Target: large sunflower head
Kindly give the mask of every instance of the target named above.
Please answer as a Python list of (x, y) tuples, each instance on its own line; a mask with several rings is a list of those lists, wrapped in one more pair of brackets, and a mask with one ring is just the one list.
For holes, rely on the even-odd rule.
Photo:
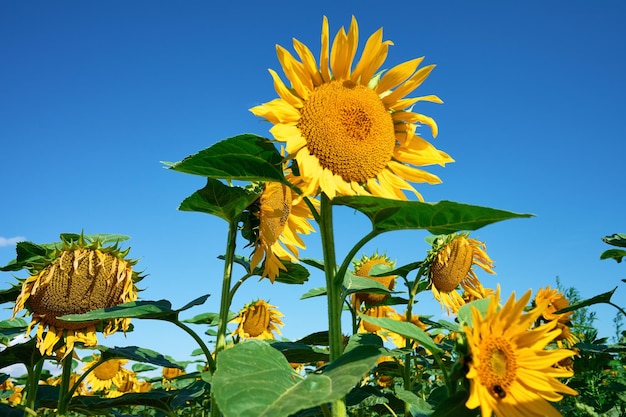
[(456, 313), (465, 302), (464, 297), (459, 294), (457, 290), (459, 286), (464, 290), (466, 299), (479, 299), (486, 298), (489, 293), (482, 285), (473, 269), (474, 264), (478, 266), (486, 272), (493, 274), (493, 262), (486, 253), (485, 244), (469, 237), (469, 233), (454, 233), (449, 235), (439, 236), (434, 239), (432, 248), (426, 260), (430, 263), (429, 276), (431, 289), (435, 297), (447, 311)]
[(470, 383), (470, 394), (465, 406), (471, 409), (481, 407), (482, 417), (501, 416), (517, 416), (540, 417), (561, 415), (547, 401), (561, 401), (562, 394), (577, 395), (575, 391), (556, 379), (573, 376), (571, 371), (554, 366), (564, 359), (576, 355), (572, 350), (544, 348), (561, 332), (555, 327), (558, 321), (554, 320), (532, 329), (533, 324), (541, 314), (546, 303), (537, 306), (529, 312), (524, 312), (531, 295), (529, 290), (516, 302), (514, 293), (500, 310), (499, 305), (499, 288), (497, 294), (491, 297), (488, 309), (483, 317), (477, 308), (472, 308), (472, 326), (463, 326), (469, 350), (467, 377)]
[(354, 64), (358, 43), (358, 24), (354, 17), (347, 32), (341, 27), (330, 46), (328, 20), (323, 18), (319, 64), (309, 49), (294, 38), (294, 46), (298, 59), (281, 46), (277, 46), (277, 54), (284, 73), (290, 85), (286, 85), (275, 71), (270, 71), (279, 98), (252, 108), (250, 112), (272, 123), (271, 133), (277, 141), (284, 142), (290, 159), (295, 160), (304, 185), (301, 190), (307, 195), (316, 195), (322, 191), (332, 199), (335, 195), (373, 195), (396, 199), (406, 199), (403, 190), (413, 191), (421, 200), (421, 196), (409, 182), (426, 182), (432, 184), (441, 182), (439, 177), (416, 167), (453, 162), (452, 158), (435, 147), (416, 133), (417, 126), (424, 124), (431, 128), (433, 136), (437, 136), (437, 126), (433, 119), (412, 110), (414, 104), (420, 101), (442, 102), (437, 96), (431, 95), (409, 98), (405, 97), (422, 84), (434, 67), (430, 65), (417, 69), (424, 58), (418, 58), (398, 65), (385, 72), (377, 72), (386, 59), (390, 41), (383, 41), (382, 28), (371, 35), (365, 45), (360, 59)]
[[(298, 255), (298, 248), (305, 249), (305, 245), (299, 234), (310, 234), (314, 230), (309, 221), (313, 216), (305, 201), (297, 196), (289, 187), (277, 182), (269, 182), (264, 185), (258, 199), (245, 213), (243, 230), (245, 231), (244, 237), (250, 240), (250, 244), (254, 247), (251, 259), (251, 269), (254, 269), (264, 258), (262, 277), (268, 277), (273, 283), (280, 270), (286, 270), (281, 260), (297, 261)], [(316, 199), (312, 201), (313, 205), (317, 203)]]
[(263, 300), (259, 299), (246, 305), (232, 321), (239, 324), (234, 333), (243, 339), (274, 339), (273, 331), (281, 334), (279, 326), (283, 326), (281, 319), (284, 315), (278, 311), (275, 306), (269, 304)]
[[(369, 276), (375, 273), (376, 268), (384, 268), (387, 270), (393, 269), (396, 264), (385, 255), (380, 255), (376, 253), (370, 257), (365, 255), (359, 260), (354, 262), (354, 271), (355, 275), (373, 280), (381, 284), (391, 291), (394, 289), (396, 276), (394, 275), (379, 277)], [(372, 293), (364, 292), (359, 292), (354, 294), (354, 301), (356, 306), (360, 306), (362, 302), (368, 305), (373, 305), (380, 304), (388, 298), (389, 294)]]
[[(42, 355), (52, 355), (56, 350), (64, 356), (71, 352), (76, 342), (80, 342), (87, 346), (97, 345), (96, 329), (101, 329), (106, 337), (119, 329), (126, 331), (130, 324), (130, 319), (116, 319), (104, 322), (65, 322), (58, 319), (60, 316), (85, 313), (93, 310), (110, 307), (134, 300), (138, 297), (135, 282), (142, 278), (132, 269), (136, 261), (126, 259), (129, 249), (121, 251), (117, 245), (103, 246), (99, 238), (92, 238), (81, 235), (61, 235), (70, 236), (58, 244), (46, 245), (46, 253), (25, 266), (32, 275), (24, 280), (13, 310), (13, 316), (23, 309), (29, 310), (33, 315), (27, 333), (36, 325), (37, 345)], [(57, 347), (58, 341), (63, 341), (63, 346)]]

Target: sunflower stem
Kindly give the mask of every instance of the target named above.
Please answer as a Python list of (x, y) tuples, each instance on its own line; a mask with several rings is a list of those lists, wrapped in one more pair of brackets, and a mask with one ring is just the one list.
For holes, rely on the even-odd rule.
[(71, 377), (73, 361), (73, 349), (69, 352), (67, 352), (65, 356), (62, 360), (62, 375), (60, 389), (59, 394), (58, 407), (58, 411), (57, 416), (61, 417), (67, 415), (68, 408), (71, 397), (68, 396), (69, 392), (69, 386)]
[[(331, 201), (325, 193), (321, 193), (320, 217), (319, 222), (325, 270), (327, 293), (329, 332), (329, 340), (330, 360), (331, 362), (339, 358), (343, 352), (343, 337), (341, 327), (341, 317), (343, 304), (342, 295), (342, 282), (337, 276), (337, 269), (333, 231), (332, 206)], [(346, 416), (346, 408), (344, 399), (340, 399), (332, 402), (332, 417), (342, 417)]]
[[(35, 403), (39, 379), (42, 371), (44, 362), (44, 358), (42, 356), (35, 364), (32, 368), (27, 366), (27, 387), (25, 407), (31, 409), (35, 409)], [(37, 351), (36, 348), (33, 352), (33, 356)]]
[[(236, 245), (237, 221), (230, 221), (229, 225), (224, 263), (224, 268), (221, 295), (220, 307), (217, 334), (215, 352), (215, 357), (217, 358), (218, 353), (224, 349), (226, 344), (226, 335), (229, 311), (232, 299), (230, 294), (231, 288), (232, 269), (234, 258)], [(220, 411), (213, 395), (211, 395), (211, 416), (216, 417), (221, 415)]]
[(210, 351), (200, 336), (196, 333), (190, 328), (183, 323), (178, 320), (174, 320), (171, 322), (180, 328), (190, 335), (196, 342), (200, 347), (206, 357), (210, 373), (213, 374), (216, 368), (215, 366), (215, 362), (212, 356)]

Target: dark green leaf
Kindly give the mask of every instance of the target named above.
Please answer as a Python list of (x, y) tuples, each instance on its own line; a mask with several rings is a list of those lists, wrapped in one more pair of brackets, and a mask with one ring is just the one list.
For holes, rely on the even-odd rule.
[(16, 244), (16, 249), (17, 257), (6, 265), (0, 268), (0, 271), (18, 271), (33, 264), (34, 263), (45, 259), (47, 252), (45, 248), (32, 242), (23, 241)]
[(287, 284), (301, 284), (305, 283), (310, 275), (309, 271), (302, 265), (285, 260), (281, 260), (281, 263), (285, 266), (287, 270), (285, 271), (281, 269), (278, 275), (275, 279), (276, 282)]
[(626, 234), (620, 234), (614, 234), (610, 236), (603, 237), (602, 240), (603, 241), (608, 244), (614, 246), (622, 247), (626, 247)]
[(0, 304), (6, 303), (9, 302), (15, 302), (17, 298), (21, 292), (21, 286), (16, 285), (8, 289), (2, 290), (0, 292)]
[(233, 186), (227, 186), (220, 181), (209, 177), (205, 187), (195, 192), (181, 203), (178, 209), (182, 211), (191, 211), (211, 214), (221, 218), (229, 222), (235, 222), (240, 214), (258, 198), (257, 194), (241, 187)]
[(323, 331), (319, 332), (316, 332), (306, 336), (296, 341), (296, 342), (308, 345), (327, 346), (329, 345), (329, 338), (328, 331)]
[(106, 320), (122, 318), (137, 318), (150, 319), (169, 318), (177, 313), (171, 307), (171, 303), (167, 300), (161, 300), (157, 301), (135, 301), (122, 304), (112, 307), (95, 310), (81, 314), (72, 314), (59, 317), (58, 319), (62, 321), (73, 322), (81, 322), (97, 320)]
[(400, 386), (395, 387), (395, 393), (396, 397), (410, 405), (410, 411), (412, 416), (430, 416), (433, 411), (433, 407), (428, 402), (423, 399), (419, 397), (414, 393), (406, 390)]
[(614, 259), (617, 263), (621, 263), (622, 259), (622, 258), (626, 257), (626, 250), (616, 249), (610, 249), (603, 252), (600, 257), (601, 260), (610, 259)]
[(406, 278), (410, 272), (419, 268), (422, 264), (421, 260), (418, 262), (414, 262), (389, 271), (378, 274), (370, 273), (371, 276), (385, 276), (381, 274), (392, 275), (397, 275)]
[(374, 231), (385, 232), (393, 230), (416, 229), (424, 229), (434, 234), (447, 234), (464, 230), (475, 230), (495, 222), (516, 218), (526, 218), (534, 216), (530, 214), (520, 214), (502, 210), (447, 201), (443, 201), (436, 203), (427, 203), (416, 201), (403, 201), (367, 196), (342, 196), (332, 200), (333, 205), (345, 205), (362, 212), (370, 219)]
[(429, 417), (474, 417), (479, 415), (480, 408), (470, 410), (465, 407), (465, 404), (470, 394), (466, 391), (461, 391), (454, 394), (445, 401), (439, 404), (433, 413)]
[(612, 295), (616, 291), (617, 287), (616, 286), (613, 290), (606, 292), (585, 300), (573, 304), (567, 307), (557, 311), (553, 314), (562, 314), (571, 311), (573, 311), (596, 304), (605, 303), (610, 303)]
[(206, 294), (195, 299), (188, 303), (176, 311), (181, 312), (191, 308), (195, 306), (198, 306), (204, 304), (210, 295), (211, 294)]
[(377, 318), (368, 316), (363, 314), (359, 314), (360, 318), (371, 324), (378, 326), (407, 338), (414, 340), (434, 354), (440, 354), (440, 349), (435, 343), (429, 335), (417, 326), (412, 323), (407, 322), (403, 322), (388, 318)]
[[(205, 324), (211, 326), (217, 326), (219, 319), (219, 313), (207, 312), (206, 313), (202, 313), (195, 316), (189, 319), (181, 320), (184, 322), (194, 324)], [(228, 316), (228, 321), (233, 319), (238, 315), (230, 310)]]
[(7, 320), (0, 321), (0, 343), (7, 345), (17, 336), (24, 334), (29, 324), (24, 320), (20, 318), (15, 318)]
[(348, 271), (347, 271), (344, 279), (343, 284), (346, 295), (358, 292), (365, 292), (374, 293), (389, 294), (390, 292), (388, 288), (384, 285), (372, 279), (355, 275)]
[(310, 375), (305, 378), (293, 371), (283, 355), (263, 342), (251, 340), (224, 351), (217, 357), (217, 370), (213, 378), (214, 394), (218, 404), (225, 417), (277, 417), (288, 416), (298, 411), (336, 400), (346, 395), (373, 366), (381, 353), (376, 346), (361, 346), (345, 354), (335, 361), (328, 365), (324, 373)]
[(161, 354), (150, 349), (133, 346), (108, 348), (103, 346), (96, 347), (101, 351), (102, 359), (105, 360), (122, 358), (144, 363), (148, 363), (159, 366), (184, 369), (184, 367)]
[(283, 158), (277, 150), (274, 144), (268, 139), (251, 134), (244, 134), (220, 141), (209, 147), (174, 164), (168, 164), (171, 170), (213, 178), (229, 180), (273, 181), (286, 183), (282, 168)]
[(39, 350), (36, 347), (36, 339), (32, 338), (27, 342), (10, 346), (0, 352), (0, 369), (15, 364), (20, 363), (24, 364), (28, 367), (32, 367), (41, 357)]
[(318, 260), (310, 258), (300, 258), (299, 260), (303, 263), (314, 267), (320, 270), (324, 271), (324, 265), (323, 261)]
[(290, 363), (313, 363), (319, 361), (327, 362), (329, 357), (328, 353), (321, 350), (305, 344), (296, 342), (271, 342), (271, 346), (281, 352)]

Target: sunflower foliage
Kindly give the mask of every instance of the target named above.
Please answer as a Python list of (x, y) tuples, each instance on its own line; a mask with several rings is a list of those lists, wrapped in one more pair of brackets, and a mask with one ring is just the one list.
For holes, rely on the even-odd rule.
[[(170, 170), (202, 177), (207, 181), (180, 203), (179, 210), (205, 213), (227, 223), (226, 252), (217, 255), (225, 264), (220, 286), (176, 309), (167, 299), (143, 300), (136, 284), (142, 277), (122, 245), (127, 236), (65, 233), (53, 244), (17, 243), (17, 256), (0, 270), (27, 274), (0, 294), (0, 303), (13, 304), (13, 315), (0, 322), (0, 370), (19, 364), (26, 374), (0, 373), (0, 414), (8, 416), (204, 416), (219, 417), (470, 416), (621, 415), (625, 403), (624, 332), (614, 345), (597, 336), (588, 307), (603, 302), (625, 311), (610, 300), (615, 289), (583, 300), (574, 288), (541, 288), (521, 294), (502, 294), (497, 282), (484, 276), (495, 272), (485, 244), (472, 237), (472, 232), (500, 221), (531, 218), (528, 214), (452, 201), (426, 202), (413, 184), (442, 182), (427, 167), (455, 162), (425, 138), (424, 127), (436, 138), (437, 122), (417, 110), (425, 103), (443, 103), (435, 94), (408, 97), (423, 84), (435, 65), (421, 66), (423, 56), (389, 68), (382, 68), (392, 42), (383, 40), (382, 28), (368, 38), (357, 60), (359, 26), (355, 18), (331, 40), (327, 18), (323, 18), (320, 58), (294, 38), (295, 55), (279, 45), (276, 52), (285, 77), (269, 70), (278, 97), (249, 110), (270, 123), (272, 139), (250, 133), (229, 137), (174, 163), (165, 163)], [(241, 307), (232, 305), (235, 293), (252, 277), (266, 278), (272, 285), (297, 284), (319, 279), (319, 285), (293, 299), (327, 298), (326, 325), (297, 341), (283, 338), (283, 314), (262, 295)], [(181, 331), (188, 337), (191, 359), (181, 361), (137, 345), (108, 347), (104, 336), (121, 329), (131, 341), (133, 328), (145, 320), (157, 320), (167, 332)], [(393, 246), (384, 253), (364, 253), (363, 248), (382, 234), (403, 230), (424, 238), (427, 250), (405, 265), (396, 265)], [(336, 255), (333, 214), (339, 207), (350, 207), (370, 221), (369, 229), (352, 231), (355, 243), (342, 259)], [(318, 231), (322, 250), (321, 260), (303, 256), (307, 248), (302, 237)], [(620, 262), (625, 255), (622, 249), (610, 249), (600, 257)], [(626, 247), (623, 233), (603, 238), (611, 246)], [(434, 298), (442, 308), (427, 312), (419, 301)], [(58, 365), (59, 373), (46, 372), (45, 363)], [(196, 285), (220, 281), (202, 279)], [(203, 308), (189, 318), (190, 309)]]

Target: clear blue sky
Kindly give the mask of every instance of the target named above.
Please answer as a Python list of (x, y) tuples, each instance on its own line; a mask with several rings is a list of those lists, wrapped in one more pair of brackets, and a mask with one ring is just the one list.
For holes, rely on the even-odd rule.
[[(177, 211), (178, 203), (204, 184), (204, 179), (163, 169), (159, 161), (177, 161), (224, 138), (246, 132), (268, 136), (269, 124), (254, 117), (247, 109), (276, 97), (267, 68), (279, 69), (274, 44), (290, 47), (294, 36), (318, 54), (322, 16), (328, 15), (332, 35), (356, 15), (362, 41), (382, 25), (385, 39), (394, 41), (385, 68), (425, 54), (425, 62), (438, 65), (417, 94), (439, 94), (445, 104), (424, 103), (417, 110), (435, 118), (441, 131), (434, 144), (457, 160), (444, 168), (432, 168), (444, 184), (417, 187), (427, 201), (450, 200), (536, 214), (536, 218), (507, 221), (480, 230), (472, 236), (485, 241), (496, 266), (496, 277), (478, 273), (487, 287), (500, 283), (505, 294), (555, 284), (556, 276), (588, 297), (620, 286), (613, 300), (626, 305), (626, 265), (598, 259), (601, 252), (609, 248), (599, 238), (626, 230), (623, 120), (626, 108), (626, 4), (620, 1), (436, 2), (377, 3), (364, 1), (264, 2), (152, 1), (121, 2), (1, 2), (0, 7), (0, 189), (0, 265), (14, 258), (14, 240), (19, 237), (39, 243), (53, 242), (62, 232), (117, 233), (130, 235), (131, 256), (141, 259), (138, 266), (150, 275), (142, 282), (142, 299), (168, 299), (178, 308), (203, 293), (214, 294), (205, 305), (190, 311), (188, 316), (218, 309), (222, 263), (215, 258), (225, 250), (225, 222), (207, 215)], [(267, 298), (285, 314), (284, 336), (294, 339), (326, 327), (324, 299), (298, 301), (307, 289), (324, 285), (322, 276), (315, 273), (304, 287), (249, 281), (236, 298), (233, 310), (257, 297)], [(196, 346), (173, 325), (137, 321), (135, 333), (100, 341), (109, 345), (141, 345), (183, 359)], [(424, 233), (414, 231), (382, 235), (366, 251), (381, 250), (402, 264), (421, 259), (425, 253)], [(340, 255), (367, 230), (368, 222), (350, 210), (337, 210)], [(612, 336), (613, 309), (598, 308), (605, 336)], [(438, 315), (442, 313), (426, 294), (418, 306), (418, 313)], [(302, 255), (320, 259), (318, 233), (305, 238), (311, 248)], [(3, 289), (15, 280), (12, 274), (0, 273)]]

